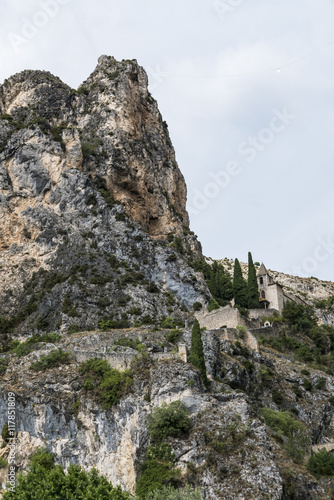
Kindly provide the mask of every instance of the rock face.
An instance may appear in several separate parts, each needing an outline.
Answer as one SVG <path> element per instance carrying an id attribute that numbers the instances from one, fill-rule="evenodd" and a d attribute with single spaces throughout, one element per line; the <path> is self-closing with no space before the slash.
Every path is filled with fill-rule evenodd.
<path id="1" fill-rule="evenodd" d="M 122 313 L 130 323 L 143 317 L 161 317 L 173 314 L 171 294 L 175 295 L 175 303 L 188 308 L 196 301 L 206 302 L 208 296 L 207 287 L 186 263 L 200 254 L 200 246 L 190 230 L 186 208 L 186 185 L 176 162 L 166 123 L 162 121 L 156 102 L 148 93 L 146 72 L 134 61 L 117 62 L 114 58 L 102 56 L 90 77 L 75 91 L 47 72 L 24 71 L 6 80 L 0 88 L 0 300 L 1 316 L 10 321 L 6 329 L 27 330 L 74 326 L 93 327 L 101 316 L 121 321 L 121 315 L 115 312 L 117 301 L 123 301 Z M 141 314 L 134 316 L 127 312 L 135 306 L 141 308 Z M 62 307 L 65 297 L 70 307 Z M 164 292 L 169 301 L 159 297 Z"/>
<path id="2" fill-rule="evenodd" d="M 264 349 L 260 353 L 242 348 L 236 344 L 219 338 L 219 332 L 207 331 L 203 337 L 208 376 L 213 380 L 209 391 L 203 386 L 198 370 L 173 354 L 173 345 L 165 342 L 167 352 L 161 352 L 161 343 L 168 331 L 152 332 L 142 327 L 124 331 L 79 333 L 73 336 L 63 336 L 58 344 L 36 343 L 31 353 L 19 358 L 14 355 L 7 355 L 8 368 L 5 374 L 0 377 L 0 426 L 5 425 L 7 409 L 7 394 L 14 392 L 16 402 L 17 464 L 21 469 L 27 466 L 31 454 L 36 448 L 46 446 L 54 453 L 56 462 L 65 467 L 71 464 L 79 464 L 87 469 L 95 467 L 112 482 L 133 493 L 150 440 L 147 424 L 148 417 L 154 408 L 176 401 L 183 401 L 190 413 L 192 424 L 190 435 L 178 439 L 169 438 L 168 443 L 175 453 L 175 467 L 180 469 L 184 482 L 200 486 L 205 500 L 292 499 L 331 500 L 330 484 L 317 482 L 304 467 L 293 462 L 282 439 L 261 420 L 259 410 L 263 407 L 288 411 L 304 423 L 311 443 L 326 443 L 334 422 L 334 404 L 328 404 L 328 398 L 334 388 L 334 377 L 311 369 L 309 379 L 313 387 L 312 393 L 303 388 L 303 365 Z M 118 346 L 116 342 L 125 336 L 129 340 L 141 339 L 149 354 L 138 361 L 133 370 L 133 383 L 129 392 L 111 409 L 103 409 L 94 392 L 85 389 L 85 377 L 80 373 L 78 361 L 83 351 L 104 360 L 105 352 L 114 355 L 114 368 L 128 356 L 134 356 L 137 352 L 131 348 Z M 36 373 L 29 369 L 31 363 L 56 348 L 72 353 L 72 358 L 68 364 Z M 190 331 L 183 330 L 181 340 L 190 346 Z M 325 382 L 320 389 L 316 389 L 317 383 L 323 375 Z M 6 470 L 0 470 L 0 481 L 4 482 Z M 6 446 L 1 453 L 7 458 L 9 450 Z M 278 400 L 278 390 L 282 397 Z"/>

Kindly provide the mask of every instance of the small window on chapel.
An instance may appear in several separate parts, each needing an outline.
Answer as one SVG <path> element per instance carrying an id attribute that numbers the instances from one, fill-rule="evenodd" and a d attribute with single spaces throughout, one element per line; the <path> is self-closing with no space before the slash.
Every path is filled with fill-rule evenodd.
<path id="1" fill-rule="evenodd" d="M 265 299 L 265 293 L 263 290 L 261 293 L 262 298 Z"/>
<path id="2" fill-rule="evenodd" d="M 263 285 L 263 279 L 264 278 L 260 277 L 260 284 Z"/>

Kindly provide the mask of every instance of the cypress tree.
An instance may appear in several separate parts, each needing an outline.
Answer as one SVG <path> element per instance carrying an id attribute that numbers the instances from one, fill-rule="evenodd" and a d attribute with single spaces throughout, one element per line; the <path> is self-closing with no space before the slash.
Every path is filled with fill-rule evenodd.
<path id="1" fill-rule="evenodd" d="M 255 266 L 254 267 L 251 251 L 248 254 L 248 281 L 247 285 L 248 291 L 248 308 L 252 309 L 253 308 L 259 308 L 259 294 L 258 285 Z"/>
<path id="2" fill-rule="evenodd" d="M 210 277 L 208 283 L 209 289 L 214 299 L 222 306 L 227 304 L 232 299 L 234 295 L 233 291 L 233 287 L 231 279 L 229 275 L 221 264 L 214 262 L 211 268 L 210 265 Z"/>
<path id="3" fill-rule="evenodd" d="M 219 277 L 219 286 L 220 294 L 221 298 L 225 301 L 229 301 L 233 299 L 234 294 L 232 281 L 229 275 L 223 270 L 220 272 Z"/>
<path id="4" fill-rule="evenodd" d="M 234 273 L 233 282 L 234 297 L 235 301 L 235 305 L 240 307 L 247 308 L 248 306 L 248 296 L 247 283 L 243 277 L 241 267 L 238 259 L 235 259 Z"/>
<path id="5" fill-rule="evenodd" d="M 206 371 L 204 354 L 203 345 L 199 323 L 197 319 L 195 319 L 192 329 L 191 340 L 191 348 L 190 357 L 189 361 L 196 367 L 200 370 L 201 375 L 203 383 L 207 386 L 208 382 Z"/>

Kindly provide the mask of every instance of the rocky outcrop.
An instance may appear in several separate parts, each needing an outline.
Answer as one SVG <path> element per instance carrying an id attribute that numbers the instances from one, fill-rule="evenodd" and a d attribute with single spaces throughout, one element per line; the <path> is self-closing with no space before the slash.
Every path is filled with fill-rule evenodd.
<path id="1" fill-rule="evenodd" d="M 147 77 L 143 69 L 134 61 L 117 62 L 114 58 L 102 56 L 90 77 L 75 91 L 47 72 L 25 71 L 7 79 L 0 88 L 0 298 L 1 316 L 10 321 L 6 330 L 52 329 L 76 325 L 81 328 L 95 326 L 102 316 L 120 321 L 125 314 L 130 324 L 143 317 L 160 318 L 173 314 L 173 303 L 190 309 L 195 301 L 206 302 L 208 295 L 207 287 L 186 263 L 200 254 L 200 246 L 190 230 L 186 208 L 186 188 L 183 177 L 177 165 L 167 126 L 163 121 L 156 102 L 147 91 Z M 123 308 L 116 317 L 114 311 L 119 300 L 123 301 Z M 141 314 L 130 317 L 128 310 L 139 307 Z M 73 307 L 62 307 L 66 296 Z M 131 298 L 124 303 L 126 295 Z"/>

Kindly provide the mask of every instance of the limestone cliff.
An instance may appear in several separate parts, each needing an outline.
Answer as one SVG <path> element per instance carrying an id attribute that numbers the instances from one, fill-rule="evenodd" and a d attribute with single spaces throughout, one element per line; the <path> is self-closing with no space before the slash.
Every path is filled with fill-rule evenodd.
<path id="1" fill-rule="evenodd" d="M 174 314 L 170 294 L 176 297 L 174 303 L 190 309 L 195 301 L 206 302 L 208 295 L 206 287 L 186 263 L 200 254 L 200 246 L 190 229 L 186 208 L 186 185 L 176 162 L 166 123 L 162 119 L 155 101 L 148 92 L 146 72 L 134 61 L 117 62 L 113 57 L 102 56 L 90 77 L 75 91 L 47 72 L 37 71 L 24 71 L 6 80 L 0 88 L 0 310 L 0 315 L 8 322 L 3 329 L 30 330 L 73 326 L 94 327 L 102 316 L 121 320 L 120 309 L 115 315 L 116 303 L 123 300 L 122 314 L 130 324 L 143 317 L 158 318 Z M 135 306 L 140 307 L 141 314 L 134 316 L 127 312 Z M 72 307 L 63 307 L 64 297 Z"/>

